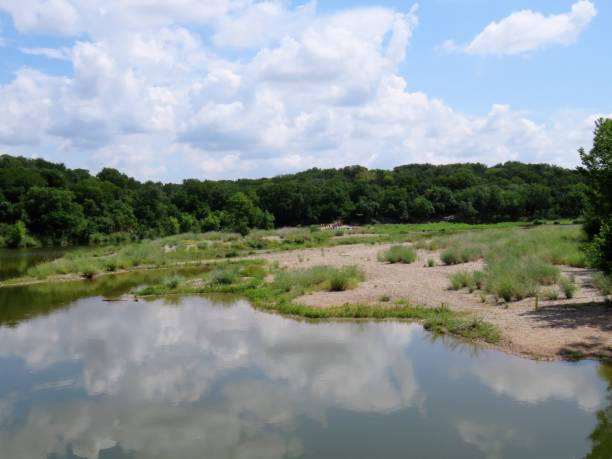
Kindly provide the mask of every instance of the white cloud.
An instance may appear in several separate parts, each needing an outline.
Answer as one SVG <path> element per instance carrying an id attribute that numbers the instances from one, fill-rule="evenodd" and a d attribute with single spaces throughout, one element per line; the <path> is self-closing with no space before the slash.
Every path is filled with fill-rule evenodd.
<path id="1" fill-rule="evenodd" d="M 456 45 L 452 40 L 447 40 L 442 44 L 442 48 L 448 51 L 462 51 L 468 54 L 483 55 L 515 55 L 525 53 L 551 45 L 567 45 L 575 42 L 580 34 L 597 14 L 594 4 L 589 0 L 579 0 L 571 6 L 570 12 L 561 14 L 553 14 L 546 16 L 541 13 L 530 10 L 522 10 L 511 14 L 498 22 L 492 22 L 469 43 L 464 46 Z"/>
<path id="2" fill-rule="evenodd" d="M 358 163 L 382 168 L 413 162 L 481 161 L 488 163 L 507 160 L 548 161 L 570 166 L 577 163 L 576 147 L 590 142 L 592 114 L 564 113 L 546 123 L 538 123 L 504 105 L 495 105 L 485 116 L 468 116 L 421 92 L 409 92 L 399 69 L 418 21 L 416 6 L 406 13 L 384 8 L 350 9 L 327 15 L 318 14 L 314 0 L 296 7 L 285 1 L 218 0 L 213 2 L 140 0 L 97 2 L 53 0 L 64 7 L 51 10 L 42 0 L 0 1 L 0 6 L 11 14 L 18 31 L 76 34 L 77 38 L 71 49 L 23 49 L 27 52 L 70 59 L 74 72 L 62 78 L 30 70 L 19 71 L 14 80 L 0 87 L 5 109 L 0 115 L 0 148 L 28 155 L 40 151 L 61 151 L 68 159 L 72 153 L 93 169 L 113 164 L 140 178 L 178 179 L 193 175 L 211 177 L 267 176 L 308 167 L 334 167 Z M 204 24 L 208 33 L 200 34 L 194 25 Z M 573 9 L 582 11 L 581 1 Z"/>
<path id="3" fill-rule="evenodd" d="M 69 60 L 69 50 L 65 48 L 36 48 L 20 47 L 18 50 L 25 54 L 37 56 L 41 56 L 45 57 L 49 59 L 64 60 Z"/>

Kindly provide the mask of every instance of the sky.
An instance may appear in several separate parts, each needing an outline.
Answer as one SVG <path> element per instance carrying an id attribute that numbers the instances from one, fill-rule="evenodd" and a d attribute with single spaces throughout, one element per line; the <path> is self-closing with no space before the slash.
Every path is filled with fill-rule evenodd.
<path id="1" fill-rule="evenodd" d="M 590 148 L 594 122 L 599 116 L 612 116 L 612 53 L 612 2 L 605 0 L 423 0 L 418 3 L 394 0 L 173 0 L 0 0 L 0 153 L 37 157 L 95 171 L 111 166 L 140 179 L 178 182 L 186 178 L 212 179 L 273 176 L 317 167 L 324 168 L 359 164 L 372 168 L 387 168 L 410 163 L 480 162 L 491 165 L 512 160 L 575 167 L 579 162 L 578 147 Z"/>

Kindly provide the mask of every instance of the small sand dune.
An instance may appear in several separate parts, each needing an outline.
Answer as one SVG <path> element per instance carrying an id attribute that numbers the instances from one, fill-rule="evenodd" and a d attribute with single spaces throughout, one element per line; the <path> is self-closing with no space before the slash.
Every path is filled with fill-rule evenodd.
<path id="1" fill-rule="evenodd" d="M 603 305 L 605 299 L 591 285 L 592 270 L 566 267 L 561 268 L 565 274 L 574 274 L 579 288 L 574 298 L 550 301 L 540 300 L 538 311 L 534 309 L 534 299 L 528 299 L 506 305 L 495 301 L 491 296 L 484 298 L 478 293 L 448 290 L 448 274 L 457 270 L 483 269 L 483 262 L 475 262 L 452 266 L 442 266 L 437 252 L 418 251 L 418 260 L 410 265 L 381 263 L 377 259 L 377 254 L 389 245 L 367 245 L 361 244 L 321 249 L 310 249 L 276 253 L 265 255 L 266 259 L 279 262 L 281 266 L 289 268 L 303 268 L 316 265 L 329 265 L 333 266 L 356 265 L 362 268 L 366 274 L 367 280 L 354 289 L 343 292 L 319 292 L 300 297 L 296 302 L 321 307 L 326 307 L 348 303 L 378 304 L 382 296 L 388 296 L 392 300 L 407 299 L 416 304 L 436 307 L 444 303 L 454 310 L 470 312 L 499 327 L 505 338 L 500 347 L 509 352 L 540 359 L 569 358 L 594 358 L 612 360 L 612 309 Z M 426 267 L 428 258 L 436 260 L 436 267 Z"/>

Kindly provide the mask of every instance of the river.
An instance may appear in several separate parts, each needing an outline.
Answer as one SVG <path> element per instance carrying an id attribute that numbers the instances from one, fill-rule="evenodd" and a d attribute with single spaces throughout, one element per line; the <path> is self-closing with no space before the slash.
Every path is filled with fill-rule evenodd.
<path id="1" fill-rule="evenodd" d="M 146 274 L 109 276 L 92 281 L 0 289 L 0 455 L 1 459 L 76 458 L 373 458 L 555 458 L 612 457 L 611 399 L 612 367 L 595 362 L 536 362 L 469 345 L 451 338 L 435 338 L 416 324 L 392 322 L 348 322 L 322 323 L 294 320 L 254 310 L 247 302 L 236 298 L 175 297 L 139 302 L 124 293 L 163 274 L 152 272 Z"/>

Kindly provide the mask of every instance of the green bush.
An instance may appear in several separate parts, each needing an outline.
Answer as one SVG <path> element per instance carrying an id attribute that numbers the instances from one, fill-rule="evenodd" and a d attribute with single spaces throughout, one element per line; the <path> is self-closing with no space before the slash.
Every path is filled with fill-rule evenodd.
<path id="1" fill-rule="evenodd" d="M 391 263 L 401 263 L 408 264 L 413 263 L 416 259 L 416 252 L 411 248 L 406 246 L 396 245 L 391 247 L 387 250 L 378 254 L 378 261 L 385 261 Z"/>
<path id="2" fill-rule="evenodd" d="M 171 290 L 175 289 L 185 280 L 184 277 L 176 275 L 172 275 L 163 279 L 162 284 L 165 287 Z"/>
<path id="3" fill-rule="evenodd" d="M 209 277 L 209 282 L 213 284 L 229 285 L 234 283 L 240 278 L 239 272 L 239 268 L 234 265 L 222 265 L 216 267 L 210 272 Z"/>

